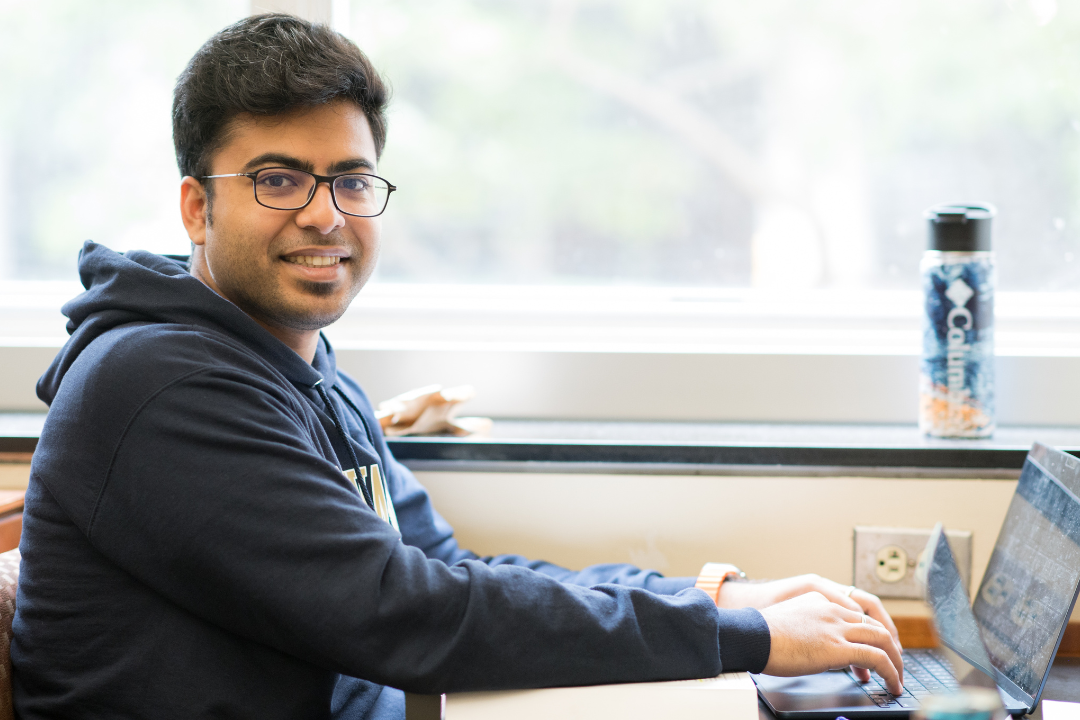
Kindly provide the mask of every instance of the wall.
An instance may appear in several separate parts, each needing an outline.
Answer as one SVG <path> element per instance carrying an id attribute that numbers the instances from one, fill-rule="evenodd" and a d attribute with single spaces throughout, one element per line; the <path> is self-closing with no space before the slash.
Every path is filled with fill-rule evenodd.
<path id="1" fill-rule="evenodd" d="M 482 554 L 514 552 L 574 567 L 601 562 L 633 562 L 672 575 L 695 575 L 706 560 L 735 562 L 753 578 L 781 577 L 812 571 L 846 584 L 852 577 L 852 532 L 855 524 L 929 528 L 941 520 L 949 528 L 973 531 L 973 587 L 978 585 L 1017 482 L 988 480 L 678 476 L 517 474 L 418 472 L 441 513 L 454 525 L 460 544 Z M 887 601 L 891 613 L 911 616 L 925 613 L 921 601 Z"/>
<path id="2" fill-rule="evenodd" d="M 21 489 L 25 488 L 28 482 L 30 466 L 29 464 L 0 462 L 0 489 Z"/>
<path id="3" fill-rule="evenodd" d="M 847 584 L 852 576 L 852 529 L 856 524 L 927 528 L 942 520 L 949 528 L 973 531 L 973 587 L 978 585 L 1017 482 L 1005 480 L 753 477 L 420 472 L 416 474 L 430 492 L 437 508 L 455 527 L 460 544 L 482 554 L 514 552 L 575 567 L 604 562 L 630 562 L 672 575 L 695 575 L 704 561 L 732 561 L 754 578 L 782 577 L 811 571 Z M 26 487 L 30 465 L 0 463 L 0 489 Z M 925 614 L 921 602 L 894 600 L 886 602 L 891 613 L 908 616 Z"/>

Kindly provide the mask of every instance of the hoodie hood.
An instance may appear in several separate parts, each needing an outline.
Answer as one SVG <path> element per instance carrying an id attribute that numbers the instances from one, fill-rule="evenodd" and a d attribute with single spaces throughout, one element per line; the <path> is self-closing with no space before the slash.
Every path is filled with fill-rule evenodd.
<path id="1" fill-rule="evenodd" d="M 116 327 L 133 323 L 169 323 L 195 326 L 226 333 L 248 345 L 271 363 L 294 384 L 310 388 L 325 378 L 332 386 L 335 373 L 333 353 L 323 337 L 313 367 L 233 304 L 220 296 L 189 273 L 189 258 L 158 255 L 140 250 L 118 253 L 102 245 L 87 241 L 80 252 L 79 261 L 80 280 L 87 290 L 62 306 L 62 313 L 68 318 L 67 331 L 71 336 L 37 384 L 37 396 L 50 406 L 66 373 L 82 352 L 96 339 Z"/>

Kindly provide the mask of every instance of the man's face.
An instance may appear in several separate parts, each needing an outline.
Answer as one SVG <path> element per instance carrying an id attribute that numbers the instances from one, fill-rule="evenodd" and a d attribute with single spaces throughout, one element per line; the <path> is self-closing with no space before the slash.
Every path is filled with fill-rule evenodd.
<path id="1" fill-rule="evenodd" d="M 276 210 L 257 204 L 250 178 L 236 177 L 202 181 L 214 184 L 210 221 L 194 228 L 185 218 L 191 239 L 197 247 L 192 260 L 193 274 L 269 329 L 303 333 L 320 329 L 338 319 L 374 271 L 379 249 L 381 219 L 347 216 L 336 209 L 328 185 L 320 183 L 310 204 L 299 210 Z M 210 175 L 251 172 L 268 167 L 293 167 L 326 176 L 348 172 L 375 173 L 376 155 L 371 129 L 362 111 L 351 102 L 342 101 L 268 118 L 240 115 L 227 128 L 226 143 L 212 158 Z"/>

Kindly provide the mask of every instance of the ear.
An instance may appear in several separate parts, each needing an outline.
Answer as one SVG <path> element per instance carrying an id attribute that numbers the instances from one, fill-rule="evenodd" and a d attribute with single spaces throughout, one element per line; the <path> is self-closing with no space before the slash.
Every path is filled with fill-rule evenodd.
<path id="1" fill-rule="evenodd" d="M 186 229 L 191 242 L 198 246 L 202 246 L 205 242 L 206 234 L 208 201 L 204 186 L 192 176 L 185 176 L 182 180 L 180 188 L 180 209 L 183 223 Z"/>

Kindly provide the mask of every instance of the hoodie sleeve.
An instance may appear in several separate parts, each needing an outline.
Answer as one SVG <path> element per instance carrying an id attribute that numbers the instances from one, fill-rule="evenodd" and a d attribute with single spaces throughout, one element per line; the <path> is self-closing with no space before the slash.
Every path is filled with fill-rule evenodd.
<path id="1" fill-rule="evenodd" d="M 607 583 L 640 588 L 662 595 L 675 595 L 694 586 L 697 578 L 677 577 L 668 578 L 653 570 L 643 570 L 628 564 L 604 564 L 591 566 L 577 572 L 554 564 L 510 554 L 480 557 L 458 546 L 450 525 L 434 508 L 426 491 L 408 468 L 393 460 L 388 450 L 387 455 L 391 460 L 386 464 L 391 470 L 391 488 L 403 533 L 403 541 L 421 548 L 427 556 L 451 564 L 467 560 L 482 562 L 491 567 L 506 566 L 525 567 L 564 583 L 589 587 Z M 752 608 L 738 611 L 719 611 L 719 638 L 723 668 L 757 670 L 763 669 L 768 660 L 771 645 L 768 627 L 760 613 Z"/>
<path id="2" fill-rule="evenodd" d="M 579 571 L 574 571 L 540 560 L 531 560 L 520 555 L 508 554 L 481 557 L 459 546 L 451 526 L 435 509 L 427 492 L 407 467 L 397 462 L 387 450 L 391 492 L 400 523 L 404 542 L 420 548 L 428 557 L 452 564 L 465 560 L 476 560 L 491 566 L 510 565 L 529 568 L 565 583 L 584 586 L 611 584 L 641 588 L 660 594 L 674 594 L 694 586 L 695 578 L 678 577 L 667 578 L 654 570 L 643 570 L 629 564 L 604 564 L 591 566 Z"/>
<path id="3" fill-rule="evenodd" d="M 696 579 L 684 577 L 667 578 L 655 570 L 641 569 L 629 564 L 602 564 L 575 571 L 541 560 L 532 560 L 514 553 L 482 557 L 458 545 L 452 527 L 434 507 L 426 490 L 409 469 L 395 459 L 383 435 L 370 402 L 362 388 L 351 377 L 339 372 L 338 383 L 351 397 L 355 405 L 365 416 L 365 422 L 375 435 L 374 439 L 389 476 L 389 487 L 402 530 L 403 542 L 421 549 L 427 557 L 440 560 L 450 565 L 466 560 L 475 560 L 491 566 L 510 565 L 529 568 L 565 583 L 589 587 L 600 584 L 614 584 L 645 589 L 655 593 L 672 595 L 694 586 Z"/>
<path id="4" fill-rule="evenodd" d="M 128 421 L 85 527 L 91 543 L 114 563 L 170 601 L 213 624 L 313 664 L 402 689 L 423 693 L 707 677 L 724 670 L 760 670 L 768 656 L 766 627 L 757 611 L 718 611 L 705 593 L 691 589 L 669 597 L 617 584 L 585 588 L 509 563 L 486 563 L 462 556 L 451 566 L 410 545 L 362 503 L 338 469 L 315 450 L 301 412 L 270 383 L 218 367 L 184 376 L 152 395 Z M 725 628 L 743 628 L 728 637 L 729 648 L 720 647 Z M 745 653 L 747 642 L 758 651 Z"/>

